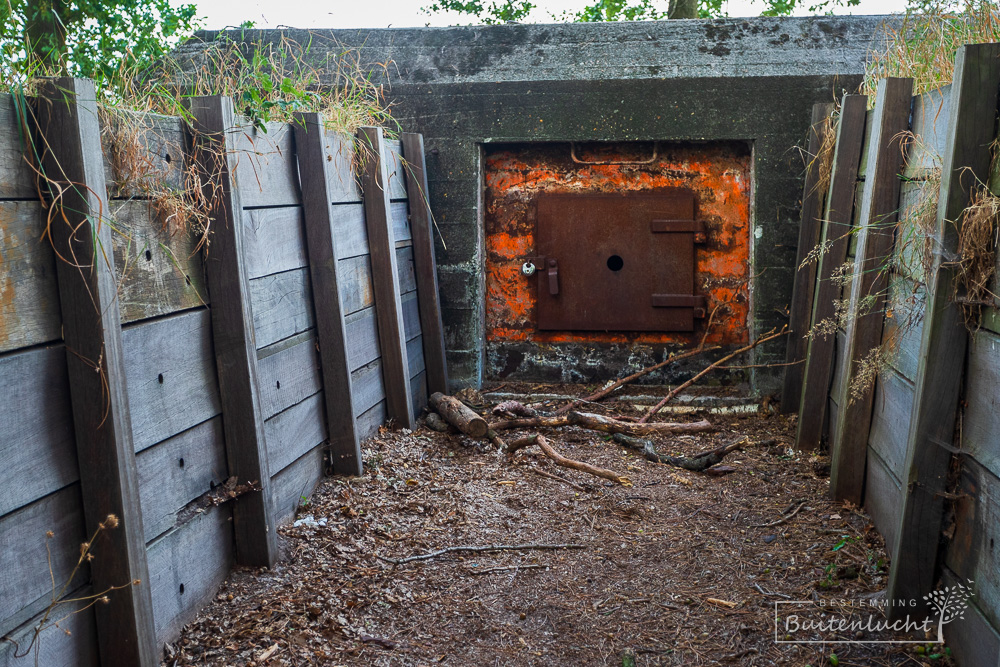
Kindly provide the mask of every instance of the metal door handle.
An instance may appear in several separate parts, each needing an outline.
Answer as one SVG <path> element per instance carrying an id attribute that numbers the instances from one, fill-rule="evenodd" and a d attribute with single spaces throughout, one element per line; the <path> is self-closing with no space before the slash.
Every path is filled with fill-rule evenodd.
<path id="1" fill-rule="evenodd" d="M 548 277 L 549 293 L 554 296 L 559 293 L 558 270 L 557 260 L 553 259 L 549 259 L 547 273 Z"/>

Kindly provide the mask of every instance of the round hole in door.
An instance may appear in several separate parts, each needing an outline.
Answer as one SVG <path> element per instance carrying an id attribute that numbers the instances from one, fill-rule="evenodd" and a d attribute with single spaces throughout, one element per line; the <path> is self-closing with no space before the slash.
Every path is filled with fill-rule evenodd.
<path id="1" fill-rule="evenodd" d="M 621 270 L 624 265 L 624 261 L 620 256 L 616 255 L 611 255 L 607 260 L 607 267 L 611 270 L 616 272 Z"/>
<path id="2" fill-rule="evenodd" d="M 179 591 L 181 595 L 183 595 L 185 591 L 185 586 L 182 582 L 179 587 Z"/>
<path id="3" fill-rule="evenodd" d="M 184 468 L 185 464 L 184 458 L 180 458 L 179 461 L 179 466 L 180 468 Z"/>

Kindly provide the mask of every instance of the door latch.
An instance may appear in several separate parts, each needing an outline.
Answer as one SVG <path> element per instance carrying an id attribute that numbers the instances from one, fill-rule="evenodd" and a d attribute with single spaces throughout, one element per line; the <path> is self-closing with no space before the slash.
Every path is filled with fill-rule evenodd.
<path id="1" fill-rule="evenodd" d="M 553 259 L 548 259 L 547 263 L 548 265 L 547 271 L 549 294 L 554 296 L 559 293 L 558 268 L 557 260 Z"/>

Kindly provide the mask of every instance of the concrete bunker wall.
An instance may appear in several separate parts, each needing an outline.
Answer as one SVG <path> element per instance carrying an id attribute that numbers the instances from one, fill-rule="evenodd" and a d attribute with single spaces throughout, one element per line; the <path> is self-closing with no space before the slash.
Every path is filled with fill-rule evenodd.
<path id="1" fill-rule="evenodd" d="M 887 16 L 699 20 L 598 24 L 473 26 L 448 28 L 230 33 L 232 39 L 275 41 L 281 39 L 310 40 L 317 63 L 336 51 L 352 50 L 384 83 L 394 116 L 404 130 L 424 133 L 428 156 L 429 197 L 440 231 L 437 252 L 450 375 L 455 386 L 476 385 L 500 375 L 507 366 L 506 352 L 488 342 L 487 301 L 487 248 L 484 193 L 486 158 L 497 146 L 584 142 L 737 142 L 751 147 L 749 298 L 746 326 L 750 339 L 786 322 L 784 312 L 790 300 L 798 234 L 803 165 L 797 148 L 805 139 L 813 103 L 833 100 L 860 84 L 867 53 Z M 676 344 L 654 342 L 610 348 L 581 341 L 550 341 L 523 351 L 537 369 L 568 368 L 558 379 L 572 381 L 616 374 L 624 363 L 646 365 L 663 359 Z M 781 368 L 752 370 L 752 389 L 771 393 L 780 381 Z M 754 363 L 784 361 L 783 339 L 756 349 Z M 205 45 L 191 44 L 183 48 L 196 55 Z M 219 34 L 203 33 L 204 41 Z"/>

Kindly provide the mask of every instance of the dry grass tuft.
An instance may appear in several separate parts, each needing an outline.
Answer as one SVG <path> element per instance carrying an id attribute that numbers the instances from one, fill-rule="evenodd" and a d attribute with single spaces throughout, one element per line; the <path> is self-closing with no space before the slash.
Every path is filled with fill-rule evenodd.
<path id="1" fill-rule="evenodd" d="M 980 327 L 983 306 L 995 305 L 997 297 L 990 289 L 996 275 L 996 248 L 998 240 L 998 217 L 1000 213 L 1000 198 L 983 186 L 970 205 L 964 210 L 959 230 L 959 256 L 954 284 L 955 301 L 960 304 L 967 329 L 975 332 Z"/>
<path id="2" fill-rule="evenodd" d="M 884 27 L 880 43 L 870 56 L 861 90 L 873 101 L 878 80 L 887 77 L 913 77 L 915 95 L 952 83 L 955 53 L 959 47 L 966 44 L 1000 42 L 1000 6 L 994 1 L 970 1 L 962 11 L 955 12 L 940 8 L 923 13 L 908 13 L 898 28 Z"/>

